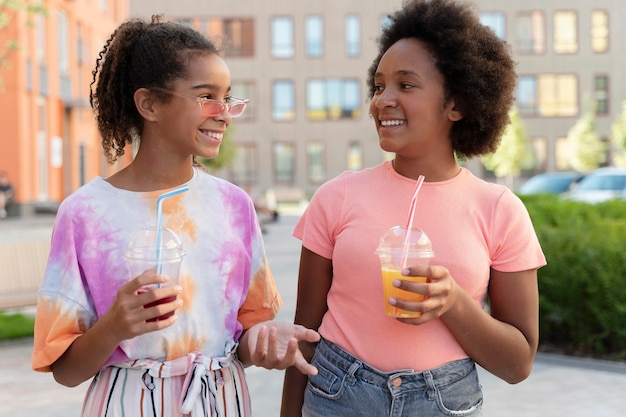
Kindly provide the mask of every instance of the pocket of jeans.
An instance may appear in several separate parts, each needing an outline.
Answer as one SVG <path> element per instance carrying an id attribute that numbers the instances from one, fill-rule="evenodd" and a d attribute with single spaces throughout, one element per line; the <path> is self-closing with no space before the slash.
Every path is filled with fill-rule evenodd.
<path id="1" fill-rule="evenodd" d="M 343 371 L 317 355 L 315 355 L 311 363 L 318 368 L 318 373 L 315 375 L 309 375 L 307 386 L 312 393 L 330 399 L 336 399 L 341 395 L 345 373 Z"/>
<path id="2" fill-rule="evenodd" d="M 478 375 L 475 369 L 460 379 L 451 383 L 437 388 L 437 399 L 438 405 L 446 414 L 465 417 L 475 416 L 479 416 L 482 410 L 483 398 L 482 390 L 478 379 Z"/>

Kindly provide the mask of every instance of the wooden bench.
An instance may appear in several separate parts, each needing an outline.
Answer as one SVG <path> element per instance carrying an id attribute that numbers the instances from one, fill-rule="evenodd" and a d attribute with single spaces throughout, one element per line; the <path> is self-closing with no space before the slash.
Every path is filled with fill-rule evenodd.
<path id="1" fill-rule="evenodd" d="M 50 249 L 50 241 L 27 241 L 12 243 L 0 243 L 0 310 L 21 307 L 36 305 L 38 289 L 42 279 Z"/>

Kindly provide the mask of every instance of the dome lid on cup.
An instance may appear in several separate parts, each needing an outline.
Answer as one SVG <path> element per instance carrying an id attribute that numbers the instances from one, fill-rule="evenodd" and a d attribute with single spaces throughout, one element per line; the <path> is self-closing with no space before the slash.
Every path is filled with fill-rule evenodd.
<path id="1" fill-rule="evenodd" d="M 400 253 L 404 250 L 406 226 L 395 226 L 391 228 L 380 238 L 379 245 L 375 253 L 379 255 Z M 427 257 L 433 258 L 434 254 L 431 242 L 426 233 L 417 227 L 412 227 L 410 232 L 407 250 L 412 256 Z"/>

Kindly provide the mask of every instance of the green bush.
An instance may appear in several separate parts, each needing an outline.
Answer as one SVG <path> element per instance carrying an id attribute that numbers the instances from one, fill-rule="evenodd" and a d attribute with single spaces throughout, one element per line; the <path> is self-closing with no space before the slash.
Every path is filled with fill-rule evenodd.
<path id="1" fill-rule="evenodd" d="M 34 325 L 34 318 L 17 313 L 16 314 L 12 314 L 0 312 L 0 340 L 14 339 L 33 335 Z"/>
<path id="2" fill-rule="evenodd" d="M 540 306 L 540 343 L 560 348 L 567 353 L 626 360 L 626 201 L 613 201 L 594 205 L 561 200 L 555 196 L 522 196 L 523 200 L 533 220 L 534 226 L 549 264 L 538 271 Z"/>

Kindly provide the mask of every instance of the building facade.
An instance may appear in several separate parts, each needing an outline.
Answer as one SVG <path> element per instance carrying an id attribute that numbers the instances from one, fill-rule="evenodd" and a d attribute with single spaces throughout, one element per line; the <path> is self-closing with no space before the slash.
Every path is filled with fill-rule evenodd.
<path id="1" fill-rule="evenodd" d="M 232 134 L 238 150 L 234 166 L 220 174 L 236 183 L 249 187 L 296 187 L 311 193 L 323 182 L 347 169 L 359 169 L 376 164 L 389 157 L 379 149 L 376 133 L 368 116 L 366 72 L 376 53 L 376 39 L 389 13 L 401 6 L 402 0 L 369 1 L 355 0 L 300 2 L 288 0 L 187 1 L 174 3 L 164 0 L 131 0 L 130 15 L 146 18 L 155 13 L 190 25 L 223 44 L 223 51 L 233 77 L 233 94 L 251 98 L 251 104 L 245 119 L 237 119 Z M 590 106 L 594 108 L 597 129 L 601 137 L 608 141 L 611 125 L 621 111 L 622 101 L 626 100 L 625 55 L 626 35 L 622 22 L 626 17 L 626 4 L 618 0 L 551 1 L 527 0 L 523 4 L 498 0 L 475 0 L 481 20 L 510 44 L 518 65 L 517 105 L 533 149 L 534 159 L 525 174 L 569 169 L 567 133 Z M 466 162 L 477 175 L 490 176 L 478 160 Z M 604 163 L 610 164 L 610 153 Z"/>
<path id="2" fill-rule="evenodd" d="M 7 10 L 10 24 L 0 30 L 0 44 L 4 46 L 8 40 L 17 42 L 19 49 L 6 55 L 6 67 L 0 69 L 0 113 L 2 117 L 2 132 L 0 136 L 0 170 L 6 171 L 16 190 L 16 202 L 11 214 L 28 213 L 38 209 L 53 209 L 56 204 L 87 181 L 97 175 L 107 175 L 118 167 L 108 167 L 102 154 L 99 137 L 89 103 L 89 86 L 97 56 L 104 42 L 117 25 L 128 17 L 128 0 L 86 0 L 82 1 L 44 0 L 45 13 L 30 14 L 24 10 L 16 11 Z"/>
<path id="3" fill-rule="evenodd" d="M 0 170 L 8 171 L 23 205 L 57 202 L 96 175 L 106 175 L 128 162 L 128 158 L 110 168 L 105 164 L 88 100 L 91 71 L 102 44 L 114 27 L 127 17 L 149 18 L 156 13 L 194 27 L 219 44 L 232 73 L 232 95 L 252 99 L 243 117 L 233 120 L 228 139 L 235 143 L 237 151 L 232 165 L 217 174 L 256 193 L 266 190 L 301 190 L 310 195 L 321 184 L 345 170 L 357 170 L 374 165 L 390 157 L 380 150 L 372 119 L 368 118 L 367 70 L 376 55 L 376 40 L 390 12 L 401 6 L 403 0 L 323 0 L 312 2 L 285 0 L 129 0 L 93 0 L 79 1 L 48 0 L 49 15 L 44 24 L 36 19 L 33 30 L 26 27 L 27 16 L 20 14 L 16 34 L 26 53 L 13 55 L 9 70 L 0 71 L 5 86 L 0 95 L 4 131 L 1 141 Z M 620 0 L 527 0 L 523 3 L 497 0 L 474 0 L 483 22 L 510 44 L 516 60 L 519 77 L 516 102 L 535 156 L 524 175 L 569 169 L 567 133 L 589 108 L 594 113 L 597 131 L 606 140 L 626 98 L 625 3 Z M 494 179 L 478 160 L 465 162 L 477 175 Z M 603 163 L 611 164 L 610 151 Z"/>

